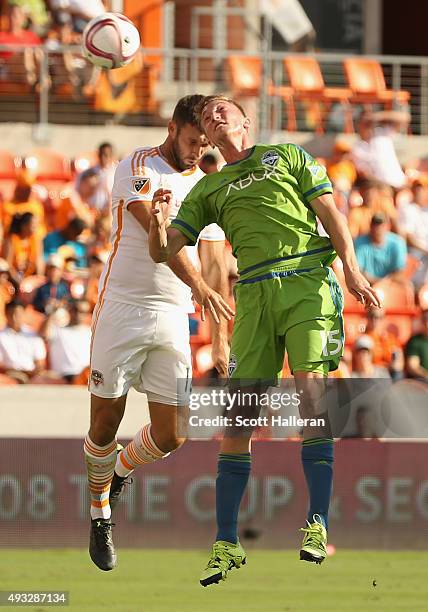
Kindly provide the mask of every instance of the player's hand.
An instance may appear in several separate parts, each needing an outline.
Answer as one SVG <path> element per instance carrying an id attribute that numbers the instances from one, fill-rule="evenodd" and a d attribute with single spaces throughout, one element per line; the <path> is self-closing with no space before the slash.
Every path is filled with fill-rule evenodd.
<path id="1" fill-rule="evenodd" d="M 228 364 L 229 360 L 230 348 L 227 338 L 223 336 L 219 336 L 214 339 L 212 345 L 211 355 L 214 368 L 218 371 L 220 378 L 226 378 L 228 374 Z"/>
<path id="2" fill-rule="evenodd" d="M 374 306 L 380 308 L 382 305 L 381 300 L 377 292 L 370 284 L 360 271 L 351 272 L 345 273 L 345 281 L 348 289 L 355 298 L 366 307 Z"/>
<path id="3" fill-rule="evenodd" d="M 228 320 L 230 320 L 235 314 L 233 310 L 222 297 L 222 296 L 212 289 L 202 280 L 200 280 L 192 286 L 192 291 L 194 299 L 197 301 L 201 308 L 201 317 L 202 321 L 206 320 L 205 311 L 209 310 L 215 322 L 219 323 L 221 316 Z"/>
<path id="4" fill-rule="evenodd" d="M 167 223 L 169 219 L 169 214 L 172 197 L 172 193 L 171 190 L 160 188 L 154 194 L 152 201 L 151 213 L 154 219 L 159 227 L 164 227 Z"/>

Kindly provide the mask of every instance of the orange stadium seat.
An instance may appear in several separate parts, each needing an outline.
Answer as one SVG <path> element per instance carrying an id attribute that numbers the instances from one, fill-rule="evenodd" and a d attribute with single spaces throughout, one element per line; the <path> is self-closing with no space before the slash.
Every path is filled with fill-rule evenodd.
<path id="1" fill-rule="evenodd" d="M 16 184 L 17 174 L 17 168 L 20 167 L 21 159 L 15 156 L 8 151 L 0 150 L 0 193 L 5 201 L 10 200 L 13 196 Z"/>
<path id="2" fill-rule="evenodd" d="M 96 151 L 91 151 L 87 152 L 81 153 L 74 158 L 73 162 L 73 166 L 76 173 L 80 173 L 98 164 L 98 157 Z"/>
<path id="3" fill-rule="evenodd" d="M 231 56 L 226 59 L 226 76 L 232 92 L 232 97 L 238 99 L 244 97 L 259 97 L 262 85 L 262 61 L 259 57 Z M 278 96 L 284 102 L 287 112 L 287 130 L 292 131 L 296 131 L 296 118 L 293 97 L 293 92 L 292 88 L 284 86 L 276 86 L 269 82 L 268 89 L 269 96 Z"/>
<path id="4" fill-rule="evenodd" d="M 283 60 L 290 82 L 295 100 L 299 100 L 312 103 L 315 114 L 315 131 L 322 134 L 324 131 L 325 120 L 333 103 L 338 103 L 342 106 L 344 113 L 344 128 L 347 133 L 354 133 L 352 114 L 352 108 L 350 102 L 352 91 L 348 88 L 336 88 L 326 87 L 323 78 L 319 63 L 315 58 L 307 56 L 290 56 Z"/>
<path id="5" fill-rule="evenodd" d="M 69 159 L 60 153 L 47 148 L 39 148 L 31 151 L 24 160 L 25 167 L 33 171 L 36 176 L 37 181 L 41 184 L 48 190 L 50 199 L 54 202 L 59 200 L 63 189 L 72 178 L 71 165 Z"/>
<path id="6" fill-rule="evenodd" d="M 402 90 L 393 90 L 387 89 L 383 72 L 382 67 L 378 61 L 357 57 L 345 59 L 343 64 L 345 73 L 349 87 L 352 91 L 352 103 L 367 105 L 378 104 L 383 104 L 385 108 L 389 109 L 393 108 L 394 102 L 403 105 L 408 105 L 410 98 L 410 92 Z"/>
<path id="7" fill-rule="evenodd" d="M 382 300 L 384 308 L 389 312 L 414 313 L 415 311 L 415 298 L 413 286 L 410 282 L 403 283 L 386 280 L 384 281 L 380 281 L 376 284 L 376 288 Z"/>
<path id="8" fill-rule="evenodd" d="M 39 181 L 43 182 L 44 181 L 58 181 L 67 182 L 72 178 L 70 161 L 62 154 L 47 148 L 45 149 L 41 148 L 39 149 L 35 149 L 28 154 L 25 159 L 25 167 L 33 171 Z"/>

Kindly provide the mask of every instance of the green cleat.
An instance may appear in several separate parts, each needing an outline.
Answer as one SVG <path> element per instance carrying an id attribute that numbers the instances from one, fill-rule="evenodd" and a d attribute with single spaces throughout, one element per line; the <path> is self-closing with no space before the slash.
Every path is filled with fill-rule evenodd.
<path id="1" fill-rule="evenodd" d="M 308 527 L 299 529 L 305 533 L 300 552 L 300 559 L 303 560 L 316 563 L 321 565 L 327 554 L 326 550 L 327 540 L 327 532 L 318 514 L 314 514 L 313 517 L 314 522 L 312 523 L 307 522 Z"/>
<path id="2" fill-rule="evenodd" d="M 209 585 L 218 583 L 222 580 L 226 580 L 229 570 L 235 567 L 237 569 L 246 564 L 246 554 L 239 541 L 235 544 L 224 541 L 216 541 L 213 545 L 210 558 L 206 567 L 202 573 L 200 580 L 200 584 L 205 587 Z"/>

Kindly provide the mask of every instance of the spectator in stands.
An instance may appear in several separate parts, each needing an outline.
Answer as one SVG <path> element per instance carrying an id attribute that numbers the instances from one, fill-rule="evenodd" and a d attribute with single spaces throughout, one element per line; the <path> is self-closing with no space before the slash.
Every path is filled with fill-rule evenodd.
<path id="1" fill-rule="evenodd" d="M 17 287 L 12 281 L 10 275 L 9 266 L 6 260 L 0 258 L 0 329 L 4 328 L 6 324 L 5 308 L 8 303 L 12 301 L 16 293 Z"/>
<path id="2" fill-rule="evenodd" d="M 424 310 L 422 313 L 422 329 L 421 333 L 415 335 L 410 338 L 405 348 L 406 365 L 406 369 L 408 376 L 422 381 L 428 383 L 428 310 Z"/>
<path id="3" fill-rule="evenodd" d="M 47 278 L 47 282 L 39 287 L 36 291 L 33 301 L 33 307 L 38 311 L 47 315 L 57 309 L 60 305 L 64 305 L 71 297 L 69 285 L 62 279 L 64 261 L 59 255 L 53 254 L 47 258 L 45 274 Z"/>
<path id="4" fill-rule="evenodd" d="M 399 228 L 408 245 L 409 253 L 420 261 L 420 266 L 412 280 L 417 288 L 424 284 L 427 280 L 428 274 L 428 181 L 424 177 L 419 180 L 414 182 L 412 187 L 413 197 L 413 202 L 402 202 L 399 208 Z"/>
<path id="5" fill-rule="evenodd" d="M 349 194 L 352 187 L 357 178 L 357 174 L 355 166 L 350 156 L 350 145 L 346 140 L 337 139 L 334 145 L 332 154 L 327 163 L 327 169 L 328 175 L 335 188 L 345 194 Z"/>
<path id="6" fill-rule="evenodd" d="M 402 378 L 404 373 L 404 356 L 397 337 L 388 331 L 384 326 L 385 314 L 384 309 L 373 308 L 369 308 L 367 312 L 367 320 L 364 334 L 373 341 L 373 364 L 388 368 L 392 379 L 395 380 Z"/>
<path id="7" fill-rule="evenodd" d="M 31 212 L 27 212 L 22 215 L 15 215 L 12 220 L 8 236 L 6 238 L 3 247 L 3 255 L 10 267 L 10 273 L 14 281 L 18 283 L 25 277 L 36 274 L 41 274 L 43 270 L 43 266 L 41 242 L 37 232 L 37 224 L 34 216 Z"/>
<path id="8" fill-rule="evenodd" d="M 405 241 L 399 236 L 389 231 L 389 225 L 386 217 L 382 213 L 377 213 L 372 217 L 369 234 L 358 237 L 355 243 L 355 248 L 358 262 L 361 269 L 366 277 L 372 284 L 377 282 L 378 280 L 387 278 L 399 281 L 403 279 L 402 271 L 405 269 L 407 251 Z"/>
<path id="9" fill-rule="evenodd" d="M 57 253 L 59 249 L 65 245 L 71 247 L 77 259 L 76 264 L 78 268 L 87 267 L 87 249 L 86 245 L 79 241 L 83 233 L 87 228 L 86 222 L 79 218 L 73 218 L 63 230 L 49 233 L 44 240 L 43 244 L 44 248 L 44 257 L 46 261 L 50 255 Z"/>
<path id="10" fill-rule="evenodd" d="M 97 303 L 98 297 L 98 293 L 99 279 L 106 263 L 108 258 L 108 254 L 105 250 L 92 255 L 89 259 L 89 265 L 88 276 L 85 295 L 90 305 L 92 311 Z"/>
<path id="11" fill-rule="evenodd" d="M 74 30 L 77 32 L 82 33 L 87 23 L 93 18 L 106 12 L 106 8 L 101 0 L 50 0 L 50 7 L 52 12 L 59 13 L 64 13 L 63 17 L 70 17 L 72 21 Z"/>
<path id="12" fill-rule="evenodd" d="M 72 383 L 89 365 L 90 357 L 91 329 L 87 322 L 89 310 L 89 303 L 84 300 L 73 300 L 68 303 L 69 321 L 68 326 L 62 327 L 55 324 L 55 309 L 50 313 L 43 327 L 41 332 L 48 345 L 51 371 L 62 377 L 66 383 Z"/>
<path id="13" fill-rule="evenodd" d="M 93 229 L 90 241 L 90 246 L 91 254 L 96 254 L 105 251 L 110 251 L 111 245 L 110 239 L 111 237 L 111 215 L 109 214 L 97 218 Z"/>
<path id="14" fill-rule="evenodd" d="M 100 178 L 98 173 L 94 168 L 90 168 L 83 172 L 77 177 L 75 188 L 71 190 L 68 196 L 62 200 L 57 210 L 56 216 L 55 227 L 59 230 L 63 230 L 73 218 L 77 217 L 83 220 L 88 227 L 92 228 L 96 217 L 96 211 L 91 207 L 90 202 L 97 190 L 100 182 Z"/>
<path id="15" fill-rule="evenodd" d="M 358 189 L 361 196 L 360 202 L 353 192 L 353 202 L 349 201 L 351 206 L 348 216 L 348 223 L 351 234 L 354 239 L 361 235 L 368 234 L 370 229 L 371 220 L 374 214 L 381 213 L 387 217 L 395 230 L 396 224 L 397 212 L 394 206 L 393 199 L 383 192 L 384 186 L 374 181 L 367 180 L 363 180 L 356 183 L 354 187 Z M 352 205 L 354 201 L 355 205 Z"/>
<path id="16" fill-rule="evenodd" d="M 390 374 L 386 368 L 374 364 L 373 357 L 374 342 L 368 335 L 362 335 L 355 342 L 353 353 L 352 378 L 390 378 Z"/>
<path id="17" fill-rule="evenodd" d="M 37 335 L 33 332 L 26 329 L 24 325 L 24 305 L 18 301 L 12 301 L 6 305 L 6 316 L 7 324 L 5 328 L 0 331 L 0 373 L 5 374 L 21 383 L 25 383 L 29 382 L 45 368 L 46 362 L 46 349 L 42 338 Z"/>
<path id="18" fill-rule="evenodd" d="M 398 160 L 393 141 L 393 135 L 399 127 L 409 122 L 410 118 L 407 113 L 400 113 L 391 111 L 374 114 L 363 112 L 359 120 L 359 139 L 354 145 L 351 152 L 351 156 L 360 177 L 385 183 L 395 188 L 399 188 L 406 184 L 406 177 Z"/>
<path id="19" fill-rule="evenodd" d="M 202 158 L 199 164 L 199 166 L 204 173 L 207 174 L 213 173 L 218 171 L 219 167 L 218 158 L 212 153 L 206 153 Z"/>
<path id="20" fill-rule="evenodd" d="M 111 196 L 113 185 L 115 172 L 117 165 L 115 158 L 113 145 L 108 142 L 104 142 L 99 145 L 97 153 L 98 157 L 98 164 L 92 168 L 97 172 L 99 179 L 97 189 L 89 201 L 90 206 L 94 209 L 101 212 L 107 212 L 110 210 L 111 202 Z"/>
<path id="21" fill-rule="evenodd" d="M 38 235 L 41 239 L 46 235 L 45 214 L 43 205 L 33 192 L 33 186 L 36 178 L 27 170 L 21 170 L 18 174 L 17 182 L 11 202 L 4 202 L 0 207 L 1 220 L 3 224 L 4 234 L 8 233 L 12 219 L 17 214 L 22 214 L 29 212 L 33 214 L 37 224 L 37 231 Z"/>
<path id="22" fill-rule="evenodd" d="M 41 41 L 39 37 L 27 27 L 28 20 L 24 5 L 18 2 L 9 2 L 7 15 L 8 19 L 8 29 L 0 32 L 0 45 L 26 45 L 25 51 L 2 51 L 0 54 L 0 80 L 11 81 L 15 83 L 25 83 L 33 87 L 37 86 L 40 71 L 39 68 L 41 57 L 40 51 Z M 24 71 L 21 70 L 24 65 Z"/>

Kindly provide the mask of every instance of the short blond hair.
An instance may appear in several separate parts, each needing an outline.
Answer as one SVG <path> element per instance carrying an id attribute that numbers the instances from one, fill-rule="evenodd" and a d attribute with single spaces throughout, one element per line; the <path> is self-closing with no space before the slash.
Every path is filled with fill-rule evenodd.
<path id="1" fill-rule="evenodd" d="M 214 95 L 204 96 L 202 99 L 195 107 L 194 112 L 196 120 L 200 130 L 203 131 L 201 123 L 202 114 L 205 107 L 211 102 L 216 100 L 229 102 L 239 109 L 243 116 L 246 117 L 246 113 L 244 109 L 238 102 L 231 98 L 225 95 L 221 94 L 212 94 Z"/>

